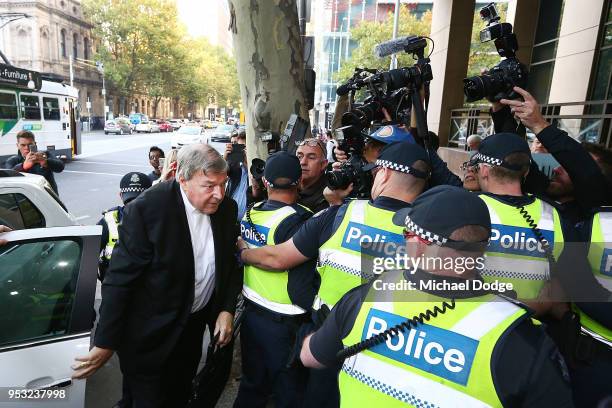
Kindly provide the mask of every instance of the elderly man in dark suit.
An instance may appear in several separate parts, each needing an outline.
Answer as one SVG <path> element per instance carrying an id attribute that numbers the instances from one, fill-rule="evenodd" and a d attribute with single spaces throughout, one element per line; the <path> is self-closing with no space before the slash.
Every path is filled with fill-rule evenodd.
<path id="1" fill-rule="evenodd" d="M 103 286 L 99 320 L 93 347 L 87 356 L 77 358 L 74 378 L 86 378 L 92 374 L 117 351 L 124 378 L 124 394 L 119 406 L 152 407 L 183 407 L 189 397 L 190 387 L 200 359 L 204 329 L 207 324 L 214 335 L 218 334 L 218 344 L 225 345 L 231 340 L 233 317 L 237 298 L 242 286 L 242 273 L 234 256 L 235 242 L 238 235 L 236 202 L 224 196 L 227 174 L 227 164 L 217 151 L 209 145 L 197 144 L 182 148 L 178 155 L 177 181 L 163 182 L 150 189 L 126 206 L 119 236 Z"/>

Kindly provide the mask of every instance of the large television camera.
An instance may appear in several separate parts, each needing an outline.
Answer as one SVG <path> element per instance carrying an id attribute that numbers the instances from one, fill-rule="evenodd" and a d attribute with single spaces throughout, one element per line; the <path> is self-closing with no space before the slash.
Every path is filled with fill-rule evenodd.
<path id="1" fill-rule="evenodd" d="M 518 42 L 510 23 L 500 23 L 500 18 L 493 2 L 479 10 L 481 18 L 487 22 L 487 26 L 480 32 L 480 42 L 487 42 L 493 40 L 499 55 L 503 58 L 497 65 L 489 69 L 488 73 L 478 76 L 469 77 L 464 79 L 464 92 L 467 102 L 473 102 L 485 98 L 496 102 L 502 99 L 516 99 L 519 95 L 512 90 L 515 85 L 525 89 L 527 83 L 528 75 L 526 67 L 517 59 L 515 54 L 518 49 Z"/>
<path id="2" fill-rule="evenodd" d="M 433 79 L 429 58 L 424 55 L 427 42 L 425 37 L 409 36 L 376 45 L 375 54 L 380 58 L 399 52 L 406 52 L 414 55 L 416 62 L 413 66 L 383 71 L 357 67 L 353 76 L 336 90 L 339 96 L 349 94 L 349 110 L 342 115 L 341 123 L 342 127 L 336 129 L 335 134 L 339 149 L 347 153 L 349 158 L 339 170 L 325 172 L 329 189 L 345 189 L 353 182 L 353 197 L 363 198 L 369 197 L 372 180 L 370 173 L 361 170 L 366 163 L 362 156 L 365 143 L 371 129 L 384 125 L 397 124 L 409 126 L 411 119 L 411 113 L 414 109 L 418 134 L 427 146 L 428 132 L 424 108 L 419 91 Z M 365 90 L 366 96 L 362 102 L 355 102 L 355 93 L 360 90 Z M 383 107 L 392 120 L 387 121 L 383 109 Z"/>

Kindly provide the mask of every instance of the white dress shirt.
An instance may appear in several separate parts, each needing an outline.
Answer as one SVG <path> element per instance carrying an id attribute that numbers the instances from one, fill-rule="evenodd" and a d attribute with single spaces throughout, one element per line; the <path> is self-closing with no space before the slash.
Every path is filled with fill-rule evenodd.
<path id="1" fill-rule="evenodd" d="M 181 186 L 180 189 L 184 204 L 191 237 L 191 241 L 194 259 L 195 279 L 195 289 L 194 300 L 192 308 L 192 313 L 201 309 L 207 304 L 211 297 L 215 286 L 215 250 L 210 218 L 210 216 L 199 211 L 190 203 Z"/>

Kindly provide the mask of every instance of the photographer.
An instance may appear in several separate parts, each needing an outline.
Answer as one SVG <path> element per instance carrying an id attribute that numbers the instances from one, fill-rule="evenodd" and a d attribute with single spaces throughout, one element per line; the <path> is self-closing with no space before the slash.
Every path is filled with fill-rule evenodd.
<path id="1" fill-rule="evenodd" d="M 298 143 L 296 155 L 299 160 L 302 171 L 302 177 L 299 188 L 299 195 L 298 204 L 305 206 L 314 213 L 316 213 L 330 206 L 324 197 L 323 192 L 326 186 L 324 174 L 328 163 L 326 157 L 327 155 L 325 147 L 321 140 L 313 138 L 305 139 Z"/>
<path id="2" fill-rule="evenodd" d="M 252 201 L 252 197 L 249 193 L 249 180 L 245 149 L 246 145 L 246 132 L 242 131 L 233 134 L 230 140 L 232 142 L 226 145 L 226 149 L 224 154 L 224 158 L 227 162 L 229 167 L 228 176 L 228 183 L 226 189 L 226 194 L 234 200 L 238 206 L 238 222 L 242 219 L 248 205 Z"/>
<path id="3" fill-rule="evenodd" d="M 10 157 L 5 164 L 5 168 L 14 170 L 20 172 L 24 172 L 43 176 L 49 183 L 54 192 L 58 195 L 58 190 L 53 173 L 56 172 L 58 173 L 64 171 L 64 163 L 60 160 L 56 158 L 48 151 L 38 151 L 36 145 L 35 136 L 31 131 L 23 130 L 17 133 L 17 145 L 18 151 L 17 155 Z"/>
<path id="4" fill-rule="evenodd" d="M 558 161 L 561 166 L 555 170 L 553 179 L 544 181 L 535 191 L 544 189 L 547 195 L 561 204 L 561 214 L 573 225 L 587 219 L 595 207 L 612 204 L 612 190 L 601 168 L 603 161 L 596 161 L 584 148 L 581 144 L 569 136 L 565 131 L 561 130 L 547 122 L 542 116 L 539 105 L 530 93 L 519 87 L 514 87 L 514 91 L 521 95 L 524 101 L 503 99 L 499 102 L 510 108 L 510 112 L 526 127 L 531 130 L 549 153 Z"/>

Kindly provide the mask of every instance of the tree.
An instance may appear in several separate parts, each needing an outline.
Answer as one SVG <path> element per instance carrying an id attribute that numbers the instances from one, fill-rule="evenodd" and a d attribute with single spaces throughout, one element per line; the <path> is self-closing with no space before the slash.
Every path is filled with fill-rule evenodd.
<path id="1" fill-rule="evenodd" d="M 268 153 L 265 143 L 261 141 L 261 137 L 269 132 L 279 134 L 283 132 L 290 115 L 294 113 L 308 121 L 308 113 L 305 103 L 303 50 L 299 30 L 296 0 L 229 0 L 231 27 L 238 71 L 243 109 L 246 115 L 247 149 L 249 160 L 255 157 L 266 158 Z"/>
<path id="2" fill-rule="evenodd" d="M 374 54 L 374 49 L 377 44 L 391 39 L 393 31 L 393 15 L 389 14 L 388 18 L 384 22 L 364 21 L 351 30 L 351 39 L 359 45 L 352 52 L 351 56 L 348 60 L 341 62 L 341 68 L 335 76 L 336 81 L 343 82 L 352 76 L 355 68 L 389 69 L 390 61 L 390 57 L 382 58 L 377 58 Z M 416 35 L 425 36 L 429 35 L 431 24 L 431 12 L 424 13 L 420 20 L 405 7 L 400 8 L 400 14 L 398 30 L 398 37 L 410 35 Z M 398 66 L 409 66 L 415 64 L 412 56 L 405 54 L 398 54 Z M 429 45 L 425 52 L 428 53 Z"/>

